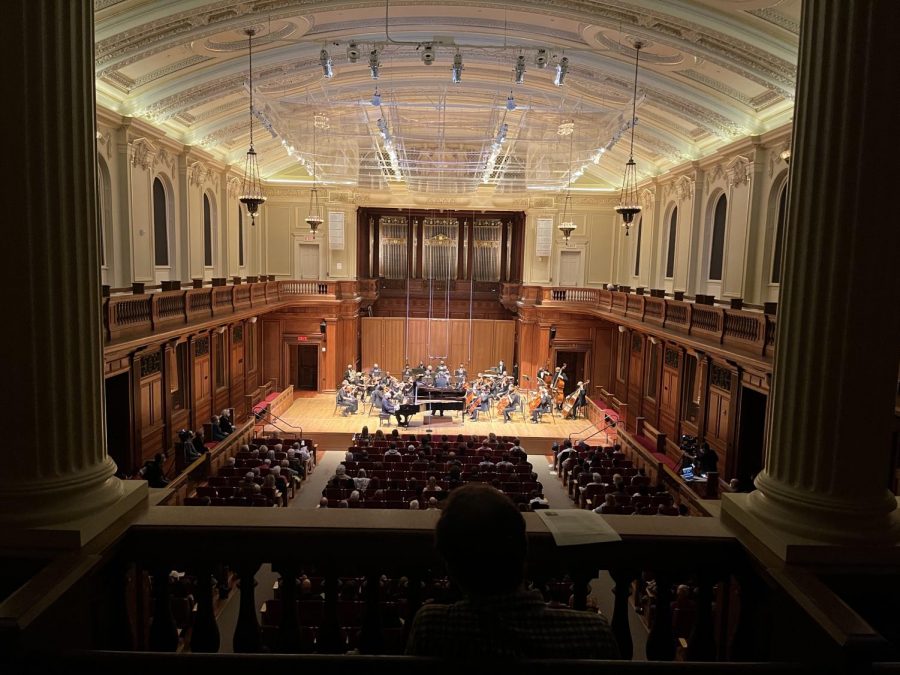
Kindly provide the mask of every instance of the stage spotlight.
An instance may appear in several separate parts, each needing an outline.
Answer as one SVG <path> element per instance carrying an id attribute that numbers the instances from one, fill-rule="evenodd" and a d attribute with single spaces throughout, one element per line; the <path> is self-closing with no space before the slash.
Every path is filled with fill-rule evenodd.
<path id="1" fill-rule="evenodd" d="M 453 64 L 451 70 L 451 79 L 453 83 L 457 84 L 461 82 L 461 76 L 463 68 L 462 60 L 462 56 L 458 51 L 454 57 Z"/>
<path id="2" fill-rule="evenodd" d="M 380 94 L 376 86 L 376 88 L 371 100 L 371 104 L 376 107 L 380 106 L 382 101 Z"/>
<path id="3" fill-rule="evenodd" d="M 435 53 L 433 45 L 429 44 L 423 45 L 421 59 L 425 65 L 431 65 L 434 61 L 435 57 Z"/>
<path id="4" fill-rule="evenodd" d="M 567 57 L 562 57 L 557 65 L 556 75 L 553 83 L 557 86 L 563 86 L 569 65 L 569 61 Z"/>
<path id="5" fill-rule="evenodd" d="M 516 62 L 515 71 L 515 84 L 523 84 L 525 80 L 525 70 L 526 72 L 525 55 L 519 55 Z"/>
<path id="6" fill-rule="evenodd" d="M 369 61 L 370 73 L 372 79 L 377 80 L 379 76 L 380 62 L 378 56 L 378 51 L 374 49 L 370 53 Z"/>
<path id="7" fill-rule="evenodd" d="M 549 61 L 549 54 L 547 50 L 542 48 L 537 50 L 535 57 L 535 65 L 540 69 L 545 69 Z"/>
<path id="8" fill-rule="evenodd" d="M 511 111 L 515 110 L 517 106 L 513 95 L 512 90 L 507 98 L 506 107 L 506 111 Z"/>
<path id="9" fill-rule="evenodd" d="M 330 79 L 334 76 L 333 63 L 326 49 L 322 49 L 320 53 L 320 64 L 323 70 L 323 76 Z"/>
<path id="10" fill-rule="evenodd" d="M 356 63 L 360 56 L 360 52 L 359 48 L 357 44 L 351 41 L 347 48 L 347 57 L 350 63 Z"/>

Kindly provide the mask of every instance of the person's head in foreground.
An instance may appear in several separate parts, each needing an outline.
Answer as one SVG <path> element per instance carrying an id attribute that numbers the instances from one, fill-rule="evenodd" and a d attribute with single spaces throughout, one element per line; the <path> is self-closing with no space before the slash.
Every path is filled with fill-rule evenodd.
<path id="1" fill-rule="evenodd" d="M 437 550 L 445 561 L 450 575 L 466 595 L 493 595 L 515 592 L 522 583 L 527 546 L 524 520 L 519 510 L 508 497 L 494 488 L 481 484 L 471 484 L 455 489 L 446 500 L 435 533 Z"/>

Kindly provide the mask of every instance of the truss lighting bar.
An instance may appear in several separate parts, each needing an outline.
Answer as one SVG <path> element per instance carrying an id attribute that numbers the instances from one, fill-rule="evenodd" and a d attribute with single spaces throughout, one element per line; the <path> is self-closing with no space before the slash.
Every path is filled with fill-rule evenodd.
<path id="1" fill-rule="evenodd" d="M 380 63 L 377 49 L 373 49 L 370 53 L 369 60 L 369 65 L 371 77 L 373 80 L 377 80 L 379 76 Z"/>
<path id="2" fill-rule="evenodd" d="M 323 76 L 329 79 L 334 77 L 333 62 L 326 49 L 322 49 L 320 53 L 320 64 L 323 70 Z"/>
<path id="3" fill-rule="evenodd" d="M 524 84 L 525 80 L 525 74 L 526 70 L 525 57 L 524 55 L 519 55 L 516 62 L 515 71 L 515 84 Z"/>
<path id="4" fill-rule="evenodd" d="M 562 57 L 556 67 L 556 75 L 553 83 L 557 86 L 563 86 L 569 67 L 569 61 L 567 57 Z"/>
<path id="5" fill-rule="evenodd" d="M 453 64 L 451 70 L 451 79 L 454 84 L 457 84 L 461 82 L 461 78 L 463 67 L 462 57 L 461 53 L 457 52 L 454 57 Z"/>

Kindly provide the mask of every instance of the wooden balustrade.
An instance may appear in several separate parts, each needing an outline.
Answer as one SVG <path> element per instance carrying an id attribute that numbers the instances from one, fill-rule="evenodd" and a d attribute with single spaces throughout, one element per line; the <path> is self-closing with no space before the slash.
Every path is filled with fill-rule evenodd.
<path id="1" fill-rule="evenodd" d="M 320 654 L 341 654 L 349 648 L 339 578 L 367 578 L 367 587 L 354 606 L 359 634 L 356 643 L 363 655 L 402 651 L 402 639 L 389 642 L 382 618 L 384 607 L 377 591 L 381 574 L 409 580 L 403 617 L 407 626 L 425 597 L 422 583 L 444 575 L 432 543 L 437 511 L 314 510 L 213 507 L 151 506 L 107 540 L 101 549 L 67 555 L 39 571 L 0 605 L 0 636 L 30 658 L 70 651 L 115 650 L 121 667 L 140 662 L 144 651 L 216 653 L 223 642 L 215 611 L 216 595 L 229 594 L 228 571 L 238 582 L 240 596 L 232 646 L 235 652 L 258 654 L 267 647 L 283 654 L 315 649 Z M 528 578 L 539 584 L 555 579 L 568 585 L 574 609 L 587 607 L 590 580 L 606 569 L 615 581 L 611 624 L 624 661 L 632 658 L 634 640 L 629 628 L 630 598 L 637 595 L 646 615 L 654 617 L 645 646 L 649 660 L 672 661 L 680 650 L 670 605 L 673 585 L 687 582 L 697 589 L 693 626 L 684 655 L 693 661 L 768 661 L 789 656 L 792 662 L 853 657 L 857 663 L 873 660 L 885 644 L 883 637 L 805 568 L 793 568 L 789 574 L 760 562 L 719 519 L 654 516 L 603 516 L 622 541 L 559 548 L 538 514 L 524 513 L 528 540 Z M 284 579 L 295 580 L 301 571 L 314 570 L 323 581 L 315 645 L 299 615 L 299 585 L 278 583 L 277 609 L 264 633 L 258 621 L 257 571 L 267 562 Z M 170 570 L 180 570 L 194 578 L 195 609 L 191 628 L 179 637 L 173 610 Z M 266 662 L 221 655 L 220 666 L 245 668 Z M 194 656 L 173 657 L 171 668 L 195 667 L 198 662 Z M 90 598 L 79 607 L 78 621 L 71 621 L 72 602 Z M 351 668 L 354 660 L 339 656 L 336 667 Z M 640 594 L 650 579 L 655 581 L 655 594 Z"/>

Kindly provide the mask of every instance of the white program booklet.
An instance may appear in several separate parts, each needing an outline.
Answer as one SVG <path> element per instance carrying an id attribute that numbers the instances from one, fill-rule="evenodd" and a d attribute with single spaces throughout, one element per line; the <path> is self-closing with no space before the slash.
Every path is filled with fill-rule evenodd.
<path id="1" fill-rule="evenodd" d="M 600 543 L 622 540 L 619 535 L 607 522 L 602 516 L 591 511 L 579 509 L 563 510 L 550 510 L 537 510 L 539 516 L 547 526 L 553 536 L 557 546 L 567 546 Z"/>

